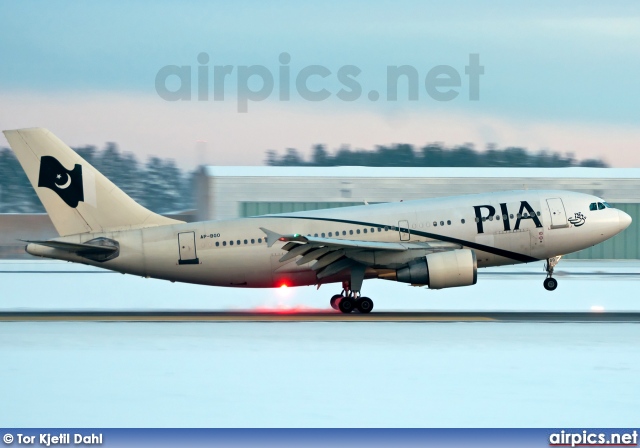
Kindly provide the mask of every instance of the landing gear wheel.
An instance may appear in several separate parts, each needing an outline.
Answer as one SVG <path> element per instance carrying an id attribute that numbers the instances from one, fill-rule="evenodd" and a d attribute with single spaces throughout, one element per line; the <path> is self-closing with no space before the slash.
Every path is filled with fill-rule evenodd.
<path id="1" fill-rule="evenodd" d="M 330 303 L 331 307 L 335 310 L 339 310 L 338 305 L 338 299 L 340 299 L 344 297 L 338 293 L 337 295 L 335 295 L 330 299 Z"/>
<path id="2" fill-rule="evenodd" d="M 348 314 L 346 313 L 350 313 L 354 310 L 355 306 L 355 303 L 353 298 L 351 297 L 342 297 L 340 301 L 338 303 L 339 310 L 343 313 Z"/>
<path id="3" fill-rule="evenodd" d="M 545 279 L 543 284 L 545 289 L 549 291 L 552 291 L 556 289 L 558 284 L 557 280 L 551 277 Z"/>
<path id="4" fill-rule="evenodd" d="M 372 300 L 370 298 L 366 297 L 361 297 L 361 298 L 357 300 L 356 305 L 358 310 L 362 313 L 368 313 L 372 310 L 374 305 Z"/>
<path id="5" fill-rule="evenodd" d="M 551 276 L 553 275 L 555 266 L 560 262 L 561 256 L 557 256 L 546 259 L 548 260 L 545 265 L 545 269 L 547 273 L 547 278 L 545 279 L 543 284 L 545 289 L 549 291 L 553 291 L 557 288 L 558 282 Z"/>

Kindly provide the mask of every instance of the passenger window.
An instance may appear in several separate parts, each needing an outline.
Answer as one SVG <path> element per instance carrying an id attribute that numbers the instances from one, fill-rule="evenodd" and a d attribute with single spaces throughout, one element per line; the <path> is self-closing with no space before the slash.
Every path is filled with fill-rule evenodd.
<path id="1" fill-rule="evenodd" d="M 314 237 L 318 237 L 318 234 L 316 233 L 315 232 Z"/>
<path id="2" fill-rule="evenodd" d="M 229 244 L 232 245 L 235 243 L 232 241 L 230 241 Z"/>
<path id="3" fill-rule="evenodd" d="M 598 209 L 601 210 L 602 210 L 606 207 L 601 203 L 599 201 L 598 205 Z"/>
<path id="4" fill-rule="evenodd" d="M 512 214 L 510 214 L 510 218 L 513 219 L 514 217 L 514 215 Z"/>
<path id="5" fill-rule="evenodd" d="M 321 236 L 323 238 L 325 238 L 325 233 L 322 233 Z"/>
<path id="6" fill-rule="evenodd" d="M 589 206 L 589 210 L 592 211 L 593 211 L 597 210 L 597 206 L 596 203 L 591 203 Z"/>
<path id="7" fill-rule="evenodd" d="M 251 244 L 255 244 L 255 239 L 251 239 Z"/>
<path id="8" fill-rule="evenodd" d="M 226 241 L 223 241 L 223 246 L 226 246 L 227 242 L 226 244 Z"/>
<path id="9" fill-rule="evenodd" d="M 437 222 L 434 221 L 433 224 L 434 227 L 437 227 Z"/>
<path id="10" fill-rule="evenodd" d="M 260 237 L 258 240 L 258 243 L 262 243 L 262 239 Z"/>
<path id="11" fill-rule="evenodd" d="M 245 245 L 248 244 L 248 240 L 245 239 L 244 242 Z"/>
<path id="12" fill-rule="evenodd" d="M 496 215 L 495 219 L 498 220 L 500 220 L 500 215 Z"/>
<path id="13" fill-rule="evenodd" d="M 345 236 L 346 236 L 346 231 L 342 231 L 342 235 Z"/>
<path id="14" fill-rule="evenodd" d="M 444 226 L 444 221 L 440 221 L 440 225 L 443 226 Z"/>
<path id="15" fill-rule="evenodd" d="M 372 234 L 373 233 L 375 232 L 375 228 L 371 228 L 370 230 Z"/>
<path id="16" fill-rule="evenodd" d="M 349 233 L 351 235 L 353 235 L 353 230 L 350 230 Z"/>
<path id="17" fill-rule="evenodd" d="M 356 232 L 358 234 L 360 234 L 360 229 L 357 229 Z"/>
<path id="18" fill-rule="evenodd" d="M 332 237 L 332 232 L 329 232 L 328 235 L 330 237 Z"/>
<path id="19" fill-rule="evenodd" d="M 541 216 L 541 212 L 539 211 L 537 211 L 537 216 Z"/>
<path id="20" fill-rule="evenodd" d="M 219 242 L 216 242 L 216 247 L 219 247 Z"/>
<path id="21" fill-rule="evenodd" d="M 363 231 L 366 235 L 367 232 L 367 229 L 365 229 L 367 228 L 363 229 Z"/>
<path id="22" fill-rule="evenodd" d="M 464 224 L 465 224 L 465 219 L 461 219 L 461 223 Z"/>
<path id="23" fill-rule="evenodd" d="M 447 225 L 451 225 L 451 221 L 449 219 L 447 222 Z"/>
<path id="24" fill-rule="evenodd" d="M 378 228 L 378 232 L 381 232 L 382 230 L 379 226 Z"/>

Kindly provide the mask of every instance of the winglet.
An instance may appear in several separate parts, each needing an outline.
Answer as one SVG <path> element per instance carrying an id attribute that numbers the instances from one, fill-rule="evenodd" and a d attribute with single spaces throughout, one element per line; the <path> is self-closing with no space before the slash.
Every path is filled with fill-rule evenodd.
<path id="1" fill-rule="evenodd" d="M 261 229 L 267 236 L 267 241 L 268 247 L 272 247 L 275 242 L 279 240 L 282 236 L 282 235 L 262 227 L 260 227 L 260 231 Z"/>
<path id="2" fill-rule="evenodd" d="M 296 234 L 282 235 L 262 227 L 259 228 L 267 235 L 267 239 L 268 247 L 271 247 L 276 241 L 289 242 L 293 241 L 302 242 L 308 242 L 307 238 L 300 234 Z"/>

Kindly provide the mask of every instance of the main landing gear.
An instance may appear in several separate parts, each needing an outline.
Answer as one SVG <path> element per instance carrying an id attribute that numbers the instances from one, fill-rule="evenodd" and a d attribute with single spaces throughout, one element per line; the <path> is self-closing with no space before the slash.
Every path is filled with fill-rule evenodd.
<path id="1" fill-rule="evenodd" d="M 351 290 L 349 282 L 345 281 L 343 284 L 343 290 L 341 294 L 334 295 L 330 300 L 331 307 L 344 313 L 348 314 L 356 310 L 362 313 L 370 313 L 374 305 L 372 300 L 367 297 L 361 297 L 358 291 Z"/>
<path id="2" fill-rule="evenodd" d="M 560 260 L 561 256 L 557 256 L 548 259 L 545 265 L 545 269 L 547 272 L 547 277 L 543 283 L 545 289 L 549 291 L 553 291 L 557 288 L 558 284 L 557 280 L 553 278 L 554 267 L 557 265 Z"/>

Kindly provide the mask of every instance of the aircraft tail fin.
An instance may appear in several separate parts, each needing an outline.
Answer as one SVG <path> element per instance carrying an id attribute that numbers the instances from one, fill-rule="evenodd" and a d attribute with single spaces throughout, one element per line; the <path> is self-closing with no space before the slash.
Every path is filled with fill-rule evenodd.
<path id="1" fill-rule="evenodd" d="M 149 227 L 183 222 L 174 220 L 154 213 L 137 203 L 48 130 L 41 128 L 25 129 L 4 131 L 6 137 L 60 236 Z"/>

